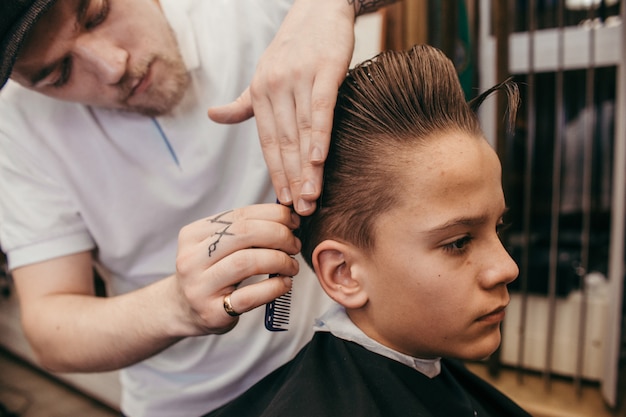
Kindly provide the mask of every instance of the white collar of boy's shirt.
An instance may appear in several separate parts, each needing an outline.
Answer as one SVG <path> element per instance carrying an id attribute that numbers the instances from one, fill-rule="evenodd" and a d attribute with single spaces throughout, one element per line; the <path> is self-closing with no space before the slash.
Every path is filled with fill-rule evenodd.
<path id="1" fill-rule="evenodd" d="M 337 304 L 330 309 L 321 317 L 317 319 L 314 328 L 317 331 L 326 331 L 341 339 L 354 342 L 373 352 L 401 363 L 415 369 L 430 378 L 433 378 L 441 373 L 441 358 L 427 359 L 416 358 L 396 351 L 383 345 L 369 337 L 351 321 L 343 306 Z"/>
<path id="2" fill-rule="evenodd" d="M 191 71 L 198 68 L 200 64 L 199 54 L 194 34 L 192 28 L 192 24 L 187 13 L 191 6 L 190 1 L 180 0 L 160 0 L 159 2 L 162 8 L 164 14 L 176 37 L 181 55 L 188 71 Z"/>

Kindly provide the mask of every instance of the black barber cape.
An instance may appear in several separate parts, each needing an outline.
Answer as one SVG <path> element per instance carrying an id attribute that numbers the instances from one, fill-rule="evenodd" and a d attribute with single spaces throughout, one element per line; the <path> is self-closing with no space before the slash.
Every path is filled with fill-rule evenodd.
<path id="1" fill-rule="evenodd" d="M 372 352 L 355 343 L 340 339 L 327 332 L 317 332 L 310 343 L 305 346 L 294 359 L 267 376 L 239 397 L 204 417 L 388 417 L 397 416 L 442 417 L 505 417 L 530 416 L 526 412 L 488 383 L 472 373 L 457 361 L 442 359 L 440 374 L 432 379 L 410 367 Z"/>

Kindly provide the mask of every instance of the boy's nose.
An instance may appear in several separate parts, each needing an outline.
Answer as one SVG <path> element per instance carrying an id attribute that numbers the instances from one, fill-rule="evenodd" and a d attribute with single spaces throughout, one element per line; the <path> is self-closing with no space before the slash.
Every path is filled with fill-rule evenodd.
<path id="1" fill-rule="evenodd" d="M 494 243 L 487 258 L 488 260 L 483 271 L 483 284 L 487 289 L 501 284 L 508 284 L 514 281 L 519 276 L 519 270 L 518 266 L 498 238 Z"/>

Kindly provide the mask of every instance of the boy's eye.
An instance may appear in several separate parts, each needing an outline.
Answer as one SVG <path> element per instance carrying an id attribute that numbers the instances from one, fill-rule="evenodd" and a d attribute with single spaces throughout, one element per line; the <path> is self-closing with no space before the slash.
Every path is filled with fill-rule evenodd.
<path id="1" fill-rule="evenodd" d="M 467 235 L 443 246 L 445 250 L 454 254 L 459 254 L 464 252 L 471 241 L 473 237 Z"/>
<path id="2" fill-rule="evenodd" d="M 501 222 L 496 225 L 496 232 L 498 235 L 503 232 L 507 230 L 511 225 L 512 224 L 508 223 Z"/>

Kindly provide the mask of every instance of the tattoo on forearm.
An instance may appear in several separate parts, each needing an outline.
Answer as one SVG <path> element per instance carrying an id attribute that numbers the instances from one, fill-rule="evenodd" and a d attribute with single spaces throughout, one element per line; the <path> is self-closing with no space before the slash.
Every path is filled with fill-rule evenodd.
<path id="1" fill-rule="evenodd" d="M 234 234 L 228 232 L 228 229 L 232 226 L 232 222 L 221 220 L 222 217 L 229 213 L 231 211 L 222 213 L 214 217 L 206 219 L 211 223 L 216 224 L 222 224 L 226 226 L 223 229 L 215 233 L 214 239 L 210 244 L 208 248 L 208 256 L 211 257 L 213 253 L 217 250 L 217 246 L 218 244 L 224 236 L 233 236 Z"/>
<path id="2" fill-rule="evenodd" d="M 377 10 L 385 6 L 396 2 L 398 0 L 347 0 L 349 5 L 353 5 L 355 11 L 355 15 L 357 16 L 369 13 Z"/>

